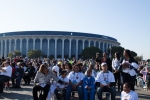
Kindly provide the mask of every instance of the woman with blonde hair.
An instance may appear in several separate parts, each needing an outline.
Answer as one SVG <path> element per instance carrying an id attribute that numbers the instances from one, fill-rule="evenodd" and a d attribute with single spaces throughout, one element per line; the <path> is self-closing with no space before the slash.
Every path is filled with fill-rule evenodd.
<path id="1" fill-rule="evenodd" d="M 39 69 L 39 70 L 36 75 L 34 80 L 34 84 L 35 82 L 36 84 L 33 88 L 32 94 L 33 92 L 33 98 L 34 100 L 38 100 L 37 92 L 41 90 L 42 89 L 44 91 L 43 98 L 42 100 L 46 100 L 46 98 L 48 94 L 50 86 L 50 79 L 53 78 L 53 80 L 57 82 L 58 80 L 58 78 L 54 75 L 53 75 L 52 71 L 48 69 L 48 67 L 44 64 L 42 64 Z"/>

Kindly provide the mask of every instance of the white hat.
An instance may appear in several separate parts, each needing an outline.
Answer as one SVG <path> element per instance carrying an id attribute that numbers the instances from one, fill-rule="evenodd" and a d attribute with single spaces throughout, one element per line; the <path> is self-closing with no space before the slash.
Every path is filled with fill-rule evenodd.
<path id="1" fill-rule="evenodd" d="M 52 71 L 58 72 L 57 73 L 58 76 L 59 74 L 59 67 L 58 66 L 54 66 L 52 69 Z"/>
<path id="2" fill-rule="evenodd" d="M 107 65 L 108 64 L 104 62 L 100 64 L 102 65 L 101 66 Z"/>

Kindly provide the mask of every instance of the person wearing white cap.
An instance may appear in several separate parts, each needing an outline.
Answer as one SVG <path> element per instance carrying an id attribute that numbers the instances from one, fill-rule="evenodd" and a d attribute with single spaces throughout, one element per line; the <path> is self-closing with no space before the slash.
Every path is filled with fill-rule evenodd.
<path id="1" fill-rule="evenodd" d="M 115 88 L 113 88 L 113 83 L 114 85 L 115 81 L 113 73 L 109 71 L 106 63 L 104 61 L 101 65 L 102 69 L 102 71 L 98 73 L 97 77 L 96 78 L 96 79 L 99 84 L 98 88 L 97 89 L 97 95 L 99 100 L 102 100 L 102 94 L 103 92 L 107 92 L 111 93 L 111 100 L 115 100 L 116 92 Z"/>

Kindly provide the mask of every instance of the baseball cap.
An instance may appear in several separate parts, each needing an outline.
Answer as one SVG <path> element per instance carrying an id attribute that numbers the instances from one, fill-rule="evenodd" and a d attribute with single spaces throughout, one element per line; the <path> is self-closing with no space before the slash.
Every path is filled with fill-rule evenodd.
<path id="1" fill-rule="evenodd" d="M 101 65 L 102 66 L 107 65 L 104 61 Z"/>

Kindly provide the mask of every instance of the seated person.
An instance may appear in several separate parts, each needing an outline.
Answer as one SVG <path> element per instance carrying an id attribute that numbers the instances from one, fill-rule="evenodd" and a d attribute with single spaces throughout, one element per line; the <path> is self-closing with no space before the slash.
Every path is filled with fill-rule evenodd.
<path id="1" fill-rule="evenodd" d="M 104 61 L 101 65 L 102 69 L 102 71 L 98 73 L 97 77 L 96 78 L 97 82 L 99 82 L 99 87 L 97 89 L 97 95 L 99 100 L 102 100 L 102 94 L 103 92 L 107 92 L 111 93 L 111 100 L 115 100 L 116 92 L 115 88 L 113 88 L 113 85 L 115 81 L 113 73 L 109 71 L 106 63 Z"/>
<path id="2" fill-rule="evenodd" d="M 11 77 L 11 79 L 13 87 L 20 88 L 21 79 L 22 79 L 24 74 L 24 70 L 21 66 L 21 63 L 19 61 L 17 64 L 18 67 L 15 71 L 15 75 Z M 14 85 L 14 81 L 16 78 L 16 86 Z"/>
<path id="3" fill-rule="evenodd" d="M 150 66 L 148 66 L 144 68 L 139 72 L 142 74 L 143 74 L 143 79 L 146 85 L 146 87 L 150 92 Z"/>
<path id="4" fill-rule="evenodd" d="M 121 100 L 138 100 L 138 96 L 136 92 L 134 90 L 134 85 L 131 83 L 125 83 L 123 86 L 123 91 L 121 93 Z"/>
<path id="5" fill-rule="evenodd" d="M 37 92 L 41 90 L 41 88 L 44 92 L 42 100 L 46 100 L 46 98 L 48 94 L 50 86 L 50 79 L 53 78 L 53 80 L 62 84 L 62 81 L 58 81 L 58 78 L 54 75 L 53 75 L 52 71 L 48 69 L 48 67 L 43 64 L 42 64 L 39 69 L 39 70 L 36 75 L 34 81 L 35 85 L 36 84 L 33 88 L 32 92 L 33 94 L 33 98 L 34 100 L 38 100 Z"/>
<path id="6" fill-rule="evenodd" d="M 59 80 L 63 81 L 63 84 L 59 84 L 58 82 L 57 87 L 54 92 L 56 96 L 57 100 L 61 100 L 61 97 L 63 97 L 63 100 L 67 100 L 65 98 L 66 92 L 66 88 L 67 88 L 69 83 L 69 79 L 66 77 L 67 73 L 68 72 L 64 70 L 61 72 L 61 76 L 57 77 L 59 78 Z"/>
<path id="7" fill-rule="evenodd" d="M 68 76 L 67 76 L 69 80 L 69 85 L 66 91 L 66 100 L 70 100 L 71 93 L 73 90 L 78 92 L 79 98 L 79 100 L 83 100 L 83 94 L 82 83 L 84 76 L 84 74 L 80 72 L 80 67 L 77 63 L 76 65 L 74 65 L 72 73 L 71 71 Z"/>
<path id="8" fill-rule="evenodd" d="M 23 77 L 25 84 L 30 84 L 31 78 L 34 74 L 35 69 L 32 65 L 32 63 L 29 63 L 27 68 L 25 72 L 25 76 Z"/>
<path id="9" fill-rule="evenodd" d="M 10 80 L 12 73 L 12 67 L 10 66 L 8 61 L 4 61 L 6 62 L 2 62 L 4 63 L 4 67 L 2 67 L 4 68 L 0 67 L 0 73 L 1 71 L 0 78 L 0 93 L 3 93 L 3 86 L 4 82 L 8 82 Z"/>
<path id="10" fill-rule="evenodd" d="M 92 71 L 93 70 L 89 69 L 87 71 L 87 76 L 84 77 L 83 82 L 83 86 L 84 90 L 83 88 L 84 92 L 84 100 L 88 100 L 88 95 L 90 95 L 90 100 L 95 100 L 95 79 L 92 75 Z"/>

